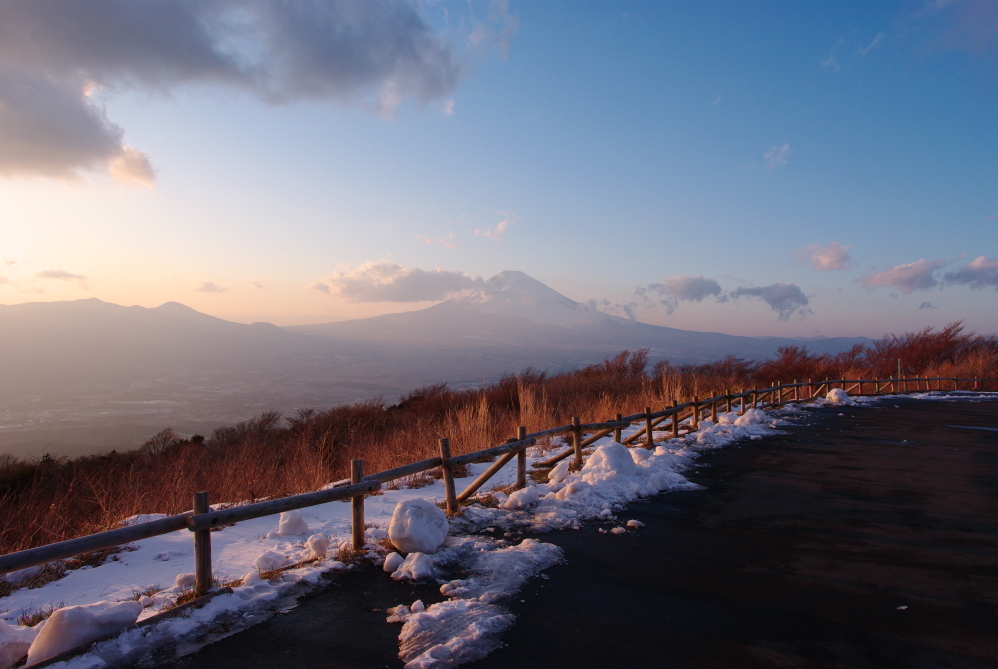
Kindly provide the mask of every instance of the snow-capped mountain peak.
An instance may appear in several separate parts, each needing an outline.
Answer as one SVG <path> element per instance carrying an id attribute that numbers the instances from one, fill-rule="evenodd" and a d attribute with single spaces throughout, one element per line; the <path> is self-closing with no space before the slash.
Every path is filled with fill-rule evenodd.
<path id="1" fill-rule="evenodd" d="M 496 314 L 521 318 L 537 323 L 570 327 L 586 324 L 601 323 L 614 318 L 574 301 L 521 271 L 506 270 L 487 280 L 483 289 L 454 299 L 453 303 L 460 307 L 488 314 Z"/>

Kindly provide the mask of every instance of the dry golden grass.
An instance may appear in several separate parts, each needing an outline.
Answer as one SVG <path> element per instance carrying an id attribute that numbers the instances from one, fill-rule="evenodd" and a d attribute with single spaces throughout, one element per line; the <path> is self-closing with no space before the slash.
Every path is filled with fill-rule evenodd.
<path id="1" fill-rule="evenodd" d="M 676 366 L 661 362 L 649 371 L 648 351 L 623 352 L 599 364 L 554 376 L 529 369 L 481 388 L 457 391 L 442 384 L 414 390 L 392 407 L 376 400 L 324 410 L 306 409 L 287 417 L 271 411 L 234 426 L 216 430 L 210 438 L 183 439 L 167 428 L 137 451 L 89 456 L 70 461 L 48 458 L 28 462 L 0 455 L 0 554 L 115 528 L 124 518 L 141 513 L 179 513 L 191 509 L 193 492 L 208 489 L 213 502 L 233 503 L 311 492 L 330 482 L 348 477 L 351 458 L 365 458 L 367 472 L 374 473 L 438 455 L 438 439 L 449 436 L 454 455 L 485 449 L 516 436 L 519 425 L 531 432 L 568 423 L 574 415 L 590 423 L 685 401 L 796 379 L 889 376 L 891 356 L 924 366 L 903 368 L 910 377 L 918 373 L 985 377 L 998 375 L 998 338 L 962 334 L 958 323 L 941 330 L 886 337 L 871 347 L 835 356 L 812 355 L 800 346 L 782 350 L 775 359 L 758 364 L 731 357 L 710 364 Z M 430 481 L 433 474 L 412 476 L 411 487 Z"/>

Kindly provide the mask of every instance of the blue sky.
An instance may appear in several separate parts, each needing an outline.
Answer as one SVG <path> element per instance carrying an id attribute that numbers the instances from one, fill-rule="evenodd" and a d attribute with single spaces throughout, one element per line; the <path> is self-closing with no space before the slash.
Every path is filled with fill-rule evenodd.
<path id="1" fill-rule="evenodd" d="M 978 332 L 998 331 L 998 131 L 998 3 L 980 1 L 843 3 L 762 2 L 408 3 L 384 0 L 382 7 L 410 7 L 430 55 L 384 74 L 355 67 L 356 85 L 342 83 L 335 57 L 299 77 L 294 65 L 265 91 L 204 61 L 178 75 L 163 75 L 177 55 L 119 35 L 124 58 L 151 63 L 146 70 L 110 66 L 97 41 L 81 37 L 77 52 L 47 46 L 53 17 L 38 9 L 18 30 L 30 38 L 0 51 L 0 66 L 75 91 L 87 85 L 82 109 L 104 110 L 104 126 L 121 128 L 117 144 L 81 158 L 67 151 L 55 162 L 13 140 L 24 130 L 0 114 L 0 303 L 91 297 L 150 307 L 172 299 L 225 318 L 286 324 L 335 320 L 423 307 L 476 278 L 518 268 L 578 301 L 597 300 L 602 308 L 650 323 L 739 334 L 880 335 L 961 320 Z M 183 42 L 184 21 L 163 28 L 167 45 Z M 284 63 L 280 42 L 260 57 Z M 345 70 L 363 60 L 343 46 Z M 366 5 L 329 0 L 330 11 Z M 301 93 L 303 83 L 318 80 L 326 87 Z M 0 77 L 0 99 L 15 90 Z M 433 284 L 415 279 L 435 271 Z"/>

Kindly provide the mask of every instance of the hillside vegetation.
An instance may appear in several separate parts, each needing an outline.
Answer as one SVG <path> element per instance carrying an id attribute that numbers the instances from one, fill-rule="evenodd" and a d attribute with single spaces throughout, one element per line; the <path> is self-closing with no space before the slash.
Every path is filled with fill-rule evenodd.
<path id="1" fill-rule="evenodd" d="M 107 453 L 70 460 L 47 457 L 28 461 L 0 455 L 0 554 L 114 528 L 125 518 L 140 513 L 178 513 L 190 509 L 193 491 L 210 490 L 213 502 L 235 502 L 303 493 L 348 476 L 349 460 L 362 457 L 371 473 L 436 455 L 438 437 L 450 436 L 455 454 L 484 449 L 515 435 L 519 424 L 533 431 L 568 423 L 573 415 L 592 422 L 685 400 L 800 379 L 851 378 L 887 378 L 897 373 L 899 358 L 903 376 L 998 377 L 998 337 L 964 333 L 960 322 L 941 329 L 887 336 L 869 346 L 859 346 L 838 355 L 816 354 L 801 346 L 782 347 L 775 358 L 758 363 L 731 356 L 707 365 L 648 365 L 648 351 L 625 351 L 601 363 L 557 375 L 529 369 L 478 389 L 453 390 L 444 383 L 412 391 L 397 404 L 373 401 L 327 409 L 302 409 L 289 416 L 270 411 L 245 422 L 216 430 L 210 437 L 183 437 L 166 428 L 134 452 Z"/>

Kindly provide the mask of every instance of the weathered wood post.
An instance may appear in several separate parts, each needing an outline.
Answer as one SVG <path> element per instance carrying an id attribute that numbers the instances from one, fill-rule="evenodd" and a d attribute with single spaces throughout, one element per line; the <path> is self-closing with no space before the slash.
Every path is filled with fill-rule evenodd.
<path id="1" fill-rule="evenodd" d="M 756 409 L 758 405 L 759 392 L 757 387 L 752 390 L 752 409 Z"/>
<path id="2" fill-rule="evenodd" d="M 674 438 L 679 438 L 679 412 L 677 408 L 672 415 L 672 434 Z M 673 399 L 672 404 L 673 408 L 677 407 L 678 403 L 676 399 Z"/>
<path id="3" fill-rule="evenodd" d="M 692 420 L 692 426 L 693 430 L 697 430 L 699 426 L 700 414 L 699 416 L 700 408 L 698 395 L 693 397 L 692 406 L 693 411 Z"/>
<path id="4" fill-rule="evenodd" d="M 614 430 L 614 441 L 617 443 L 621 443 L 622 439 L 622 427 L 618 425 Z M 615 419 L 618 422 L 622 422 L 623 414 L 617 412 Z"/>
<path id="5" fill-rule="evenodd" d="M 575 457 L 575 464 L 577 469 L 581 469 L 583 464 L 583 457 L 581 444 L 582 440 L 581 433 L 581 422 L 580 417 L 571 417 L 573 446 Z"/>
<path id="6" fill-rule="evenodd" d="M 974 380 L 974 390 L 976 391 L 980 389 L 980 385 L 979 376 L 975 375 Z"/>
<path id="7" fill-rule="evenodd" d="M 794 401 L 799 403 L 800 397 L 800 388 L 798 384 L 799 380 L 794 378 Z"/>
<path id="8" fill-rule="evenodd" d="M 517 471 L 516 488 L 521 489 L 525 488 L 527 484 L 527 456 L 526 447 L 522 447 L 517 454 Z M 521 441 L 526 439 L 527 430 L 525 426 L 518 426 L 517 440 Z"/>
<path id="9" fill-rule="evenodd" d="M 875 380 L 875 395 L 879 395 L 881 392 L 881 381 L 879 378 Z"/>
<path id="10" fill-rule="evenodd" d="M 741 395 L 739 399 L 739 415 L 744 415 L 746 410 L 746 405 L 745 388 L 741 388 L 739 394 Z"/>
<path id="11" fill-rule="evenodd" d="M 732 395 L 730 387 L 726 389 L 726 412 L 731 414 L 732 410 Z"/>
<path id="12" fill-rule="evenodd" d="M 717 402 L 716 400 L 711 403 L 711 420 L 716 424 L 718 419 L 717 416 Z"/>
<path id="13" fill-rule="evenodd" d="M 439 443 L 441 466 L 445 486 L 446 504 L 446 510 L 448 515 L 453 515 L 457 513 L 459 508 L 456 494 L 453 467 L 451 460 L 451 447 L 449 438 L 440 438 Z"/>
<path id="14" fill-rule="evenodd" d="M 646 442 L 646 448 L 650 450 L 654 448 L 653 428 L 652 421 L 652 410 L 650 406 L 647 406 L 645 410 L 645 420 Z"/>
<path id="15" fill-rule="evenodd" d="M 356 551 L 362 550 L 365 543 L 364 512 L 364 494 L 359 494 L 352 497 L 352 537 L 353 549 Z M 361 482 L 364 476 L 364 459 L 353 459 L 351 463 L 351 483 L 356 484 Z"/>
<path id="16" fill-rule="evenodd" d="M 211 533 L 209 529 L 194 531 L 195 557 L 195 575 L 196 579 L 195 590 L 195 596 L 199 597 L 207 594 L 213 586 L 211 559 Z M 195 515 L 211 512 L 208 491 L 194 492 L 193 503 L 193 510 Z"/>

